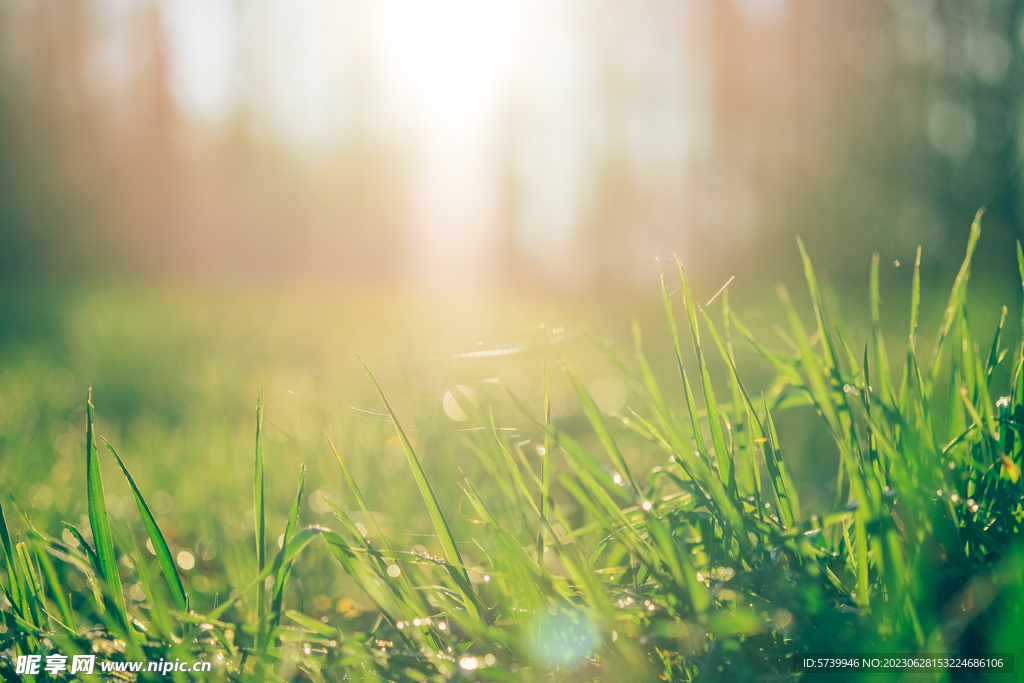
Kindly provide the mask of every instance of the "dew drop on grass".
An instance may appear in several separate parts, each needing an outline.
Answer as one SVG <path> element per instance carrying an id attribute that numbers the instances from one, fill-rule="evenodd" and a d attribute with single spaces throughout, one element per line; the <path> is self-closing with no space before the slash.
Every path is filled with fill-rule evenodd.
<path id="1" fill-rule="evenodd" d="M 387 570 L 387 574 L 393 578 L 399 577 L 401 573 L 400 567 L 396 563 L 388 566 Z"/>
<path id="2" fill-rule="evenodd" d="M 478 668 L 478 660 L 476 657 L 468 656 L 460 659 L 459 662 L 460 667 L 468 671 L 474 670 Z"/>

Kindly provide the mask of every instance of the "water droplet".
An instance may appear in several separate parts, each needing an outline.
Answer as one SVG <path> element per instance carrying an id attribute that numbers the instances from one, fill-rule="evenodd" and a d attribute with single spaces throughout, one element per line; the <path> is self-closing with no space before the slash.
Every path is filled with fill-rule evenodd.
<path id="1" fill-rule="evenodd" d="M 387 570 L 387 574 L 393 578 L 397 578 L 402 573 L 400 568 L 397 564 L 393 564 L 388 566 Z"/>
<path id="2" fill-rule="evenodd" d="M 447 629 L 447 626 L 446 622 L 443 621 L 438 623 L 438 628 L 443 631 Z"/>
<path id="3" fill-rule="evenodd" d="M 653 505 L 650 501 L 644 500 L 641 506 L 644 511 L 651 511 Z"/>
<path id="4" fill-rule="evenodd" d="M 475 657 L 468 656 L 460 659 L 459 662 L 460 667 L 468 671 L 474 670 L 478 668 L 478 659 Z"/>
<path id="5" fill-rule="evenodd" d="M 622 484 L 622 478 L 620 474 L 619 473 L 615 473 L 612 478 L 614 483 L 618 485 Z"/>

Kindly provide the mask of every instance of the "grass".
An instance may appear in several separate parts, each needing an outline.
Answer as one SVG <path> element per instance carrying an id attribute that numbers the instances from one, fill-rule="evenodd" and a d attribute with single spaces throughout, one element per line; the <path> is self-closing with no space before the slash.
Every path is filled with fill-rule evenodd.
<path id="1" fill-rule="evenodd" d="M 461 443 L 473 456 L 473 468 L 456 483 L 431 481 L 421 453 L 428 436 L 408 429 L 369 365 L 359 360 L 379 403 L 378 426 L 392 431 L 416 487 L 405 508 L 425 517 L 431 548 L 415 545 L 366 500 L 363 491 L 396 492 L 399 484 L 360 477 L 349 434 L 326 432 L 323 452 L 309 456 L 337 468 L 326 476 L 345 479 L 347 506 L 326 499 L 333 522 L 302 527 L 306 467 L 292 472 L 296 493 L 285 516 L 273 507 L 281 467 L 268 474 L 264 391 L 257 401 L 251 537 L 225 537 L 207 561 L 226 581 L 213 599 L 182 580 L 189 563 L 175 562 L 165 530 L 174 520 L 157 512 L 129 471 L 143 464 L 107 448 L 130 490 L 142 522 L 108 513 L 91 396 L 85 424 L 87 535 L 73 519 L 36 526 L 14 495 L 0 509 L 5 571 L 1 674 L 15 680 L 14 655 L 95 652 L 113 660 L 208 659 L 215 680 L 597 680 L 775 680 L 793 677 L 791 658 L 799 652 L 1019 653 L 1024 555 L 1017 539 L 1024 519 L 1020 470 L 1024 451 L 1024 345 L 1004 346 L 1006 309 L 989 343 L 978 342 L 966 306 L 972 256 L 980 234 L 980 212 L 932 347 L 923 352 L 917 334 L 920 300 L 920 251 L 915 266 L 904 356 L 892 363 L 880 318 L 879 260 L 876 256 L 869 275 L 871 338 L 861 351 L 825 298 L 803 244 L 799 244 L 815 320 L 807 327 L 782 286 L 778 292 L 788 324 L 789 351 L 771 351 L 755 338 L 721 295 L 722 317 L 696 304 L 683 269 L 663 274 L 661 291 L 677 372 L 661 373 L 647 361 L 638 324 L 629 360 L 598 339 L 593 345 L 630 391 L 629 409 L 603 411 L 554 332 L 549 333 L 553 354 L 581 409 L 576 420 L 553 419 L 548 371 L 544 368 L 541 411 L 514 387 L 483 396 L 450 382 L 449 393 L 466 419 Z M 776 417 L 790 412 L 823 425 L 839 455 L 833 501 L 822 514 L 803 513 Z M 767 391 L 755 396 L 742 380 L 733 348 L 749 341 L 776 374 Z M 320 592 L 346 596 L 333 611 L 314 604 Z M 528 430 L 503 428 L 513 413 L 530 424 Z"/>

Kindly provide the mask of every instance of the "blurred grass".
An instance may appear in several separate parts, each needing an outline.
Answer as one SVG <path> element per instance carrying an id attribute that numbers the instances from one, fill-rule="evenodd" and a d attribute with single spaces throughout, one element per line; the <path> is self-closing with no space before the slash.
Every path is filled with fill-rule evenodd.
<path id="1" fill-rule="evenodd" d="M 983 291 L 967 322 L 966 266 L 946 307 L 923 299 L 920 337 L 938 336 L 953 355 L 913 352 L 905 316 L 896 325 L 882 313 L 902 297 L 881 288 L 878 258 L 870 269 L 863 326 L 846 327 L 829 286 L 820 283 L 801 243 L 811 307 L 801 308 L 782 287 L 783 311 L 757 293 L 724 295 L 706 315 L 683 276 L 681 293 L 663 279 L 664 309 L 653 296 L 634 330 L 613 311 L 576 309 L 574 324 L 537 326 L 559 314 L 528 302 L 457 299 L 435 306 L 393 294 L 336 298 L 293 291 L 264 297 L 102 289 L 50 300 L 19 331 L 4 327 L 0 376 L 0 476 L 28 517 L 18 524 L 41 549 L 35 561 L 17 538 L 5 543 L 11 601 L 23 613 L 26 645 L 52 621 L 79 632 L 89 620 L 123 636 L 129 618 L 104 615 L 104 603 L 191 638 L 199 627 L 183 613 L 175 579 L 228 657 L 253 657 L 261 677 L 291 661 L 313 680 L 316 661 L 288 649 L 313 635 L 349 643 L 354 663 L 394 672 L 404 653 L 456 645 L 467 653 L 497 652 L 506 676 L 522 665 L 555 666 L 562 654 L 545 651 L 545 641 L 563 642 L 576 658 L 600 649 L 608 670 L 688 678 L 738 648 L 765 666 L 800 647 L 889 642 L 904 648 L 935 647 L 944 622 L 938 595 L 1013 569 L 1019 561 L 1003 527 L 1018 485 L 1020 440 L 1008 442 L 1022 395 L 1009 382 L 1020 357 L 1015 328 L 987 337 L 1000 318 Z M 83 451 L 97 464 L 91 408 L 77 407 L 90 384 L 100 407 L 96 423 L 132 483 L 110 475 L 86 497 Z M 108 516 L 119 556 L 133 547 L 123 537 L 149 538 L 148 553 L 170 590 L 154 583 L 142 549 L 120 567 L 109 558 Z M 251 402 L 261 381 L 256 473 L 253 489 Z M 926 578 L 935 556 L 961 551 L 946 579 Z M 949 453 L 966 474 L 958 481 L 927 460 Z M 415 659 L 404 674 L 414 681 L 438 671 Z M 408 626 L 428 612 L 451 621 L 422 630 Z M 959 509 L 984 495 L 993 503 L 979 516 Z M 948 492 L 937 506 L 908 482 Z M 395 659 L 380 659 L 380 641 L 398 637 Z M 255 552 L 265 511 L 268 563 Z M 758 364 L 742 335 L 766 341 Z M 353 350 L 360 350 L 376 375 L 368 384 Z M 1020 289 L 1003 285 L 997 292 L 1016 308 Z M 905 294 L 916 312 L 917 269 Z M 53 569 L 42 548 L 70 557 Z M 577 322 L 588 316 L 599 335 L 591 339 Z M 552 615 L 550 620 L 519 621 L 518 612 Z M 900 493 L 906 512 L 892 506 L 889 485 Z M 302 551 L 320 537 L 330 552 Z M 776 334 L 764 319 L 784 320 L 790 324 Z M 537 538 L 553 552 L 538 561 Z M 951 506 L 948 491 L 966 489 Z M 1017 350 L 1000 364 L 1000 348 Z M 663 650 L 647 648 L 646 631 Z M 62 530 L 63 519 L 85 535 Z"/>

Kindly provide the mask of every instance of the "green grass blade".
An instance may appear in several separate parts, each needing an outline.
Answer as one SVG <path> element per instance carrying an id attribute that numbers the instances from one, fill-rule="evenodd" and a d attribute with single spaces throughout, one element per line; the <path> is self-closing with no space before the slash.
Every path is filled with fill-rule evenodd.
<path id="1" fill-rule="evenodd" d="M 465 606 L 474 619 L 479 619 L 478 598 L 472 590 L 470 580 L 448 524 L 417 456 L 402 426 L 374 376 L 364 361 L 357 355 L 357 357 L 382 403 L 387 409 L 407 457 L 411 469 L 446 557 L 450 565 L 450 571 L 456 581 L 469 589 L 462 588 Z"/>
<path id="2" fill-rule="evenodd" d="M 493 413 L 490 416 L 490 424 L 491 434 L 501 454 L 507 469 L 518 492 L 521 499 L 520 503 L 525 502 L 534 513 L 541 519 L 543 514 L 541 509 L 528 487 L 519 468 L 505 444 L 501 440 L 498 434 L 493 418 Z"/>
<path id="3" fill-rule="evenodd" d="M 25 595 L 28 606 L 28 612 L 31 623 L 42 628 L 48 627 L 42 618 L 46 611 L 41 586 L 32 564 L 26 542 L 18 542 L 15 547 L 15 554 L 21 574 L 24 578 L 25 584 Z"/>
<path id="4" fill-rule="evenodd" d="M 545 429 L 542 459 L 541 506 L 537 545 L 538 562 L 543 571 L 545 565 L 543 561 L 544 550 L 546 543 L 546 529 L 550 506 L 551 443 L 551 437 L 549 432 Z M 546 362 L 545 360 L 543 377 L 544 387 L 544 423 L 549 426 L 551 422 L 550 399 L 550 390 Z"/>
<path id="5" fill-rule="evenodd" d="M 168 612 L 168 604 L 163 594 L 155 588 L 147 563 L 138 544 L 134 533 L 130 533 L 128 537 L 132 540 L 135 554 L 135 568 L 144 592 L 149 599 L 151 607 L 150 615 L 161 633 L 167 635 L 172 634 L 173 629 Z"/>
<path id="6" fill-rule="evenodd" d="M 926 388 L 929 394 L 936 381 L 941 364 L 941 358 L 946 340 L 956 318 L 966 299 L 966 292 L 970 271 L 971 260 L 980 235 L 980 226 L 984 208 L 978 210 L 971 226 L 970 235 L 964 260 L 954 282 L 939 330 L 933 351 L 927 375 L 927 384 Z"/>
<path id="7" fill-rule="evenodd" d="M 109 590 L 111 598 L 123 626 L 127 629 L 129 624 L 123 592 L 106 508 L 95 434 L 95 418 L 90 389 L 87 405 L 87 473 L 88 507 L 90 523 L 100 570 Z"/>
<path id="8" fill-rule="evenodd" d="M 1001 338 L 1003 329 L 1008 312 L 1007 306 L 1003 306 L 1001 310 L 1001 316 L 993 340 L 989 355 L 986 363 L 985 374 L 987 382 L 993 371 L 1002 358 L 1000 347 Z"/>
<path id="9" fill-rule="evenodd" d="M 100 576 L 102 576 L 102 571 L 99 563 L 99 559 L 94 550 L 85 539 L 81 532 L 73 525 L 67 522 L 62 522 L 62 524 L 74 537 L 82 547 L 94 571 Z"/>
<path id="10" fill-rule="evenodd" d="M 37 560 L 51 594 L 61 616 L 60 624 L 71 632 L 77 635 L 70 605 L 58 578 L 53 564 L 38 542 L 33 544 Z"/>
<path id="11" fill-rule="evenodd" d="M 1016 249 L 1018 268 L 1022 286 L 1024 289 L 1024 251 L 1019 240 L 1016 243 Z M 1022 343 L 1024 343 L 1024 303 L 1022 303 L 1021 324 L 1022 322 Z"/>
<path id="12" fill-rule="evenodd" d="M 572 438 L 552 424 L 548 424 L 538 417 L 526 403 L 505 386 L 506 393 L 516 407 L 549 435 L 567 455 L 581 465 L 607 490 L 624 502 L 629 503 L 636 502 L 622 487 L 615 484 L 612 477 L 596 456 Z"/>
<path id="13" fill-rule="evenodd" d="M 356 500 L 358 507 L 372 527 L 376 536 L 380 541 L 382 548 L 389 550 L 390 546 L 377 521 L 373 515 L 346 463 L 335 446 L 325 429 L 324 434 L 333 453 L 341 469 L 343 475 L 352 493 Z"/>
<path id="14" fill-rule="evenodd" d="M 264 571 L 266 562 L 265 493 L 263 447 L 264 389 L 262 385 L 257 399 L 254 480 L 254 509 L 257 574 L 261 576 Z M 256 585 L 257 597 L 257 623 L 263 625 L 266 611 L 265 598 L 265 584 L 261 581 Z M 261 649 L 264 644 L 258 638 L 257 649 Z"/>
<path id="15" fill-rule="evenodd" d="M 283 553 L 279 553 L 275 559 L 273 570 L 274 582 L 272 593 L 271 619 L 269 625 L 270 632 L 279 623 L 285 588 L 290 571 L 290 565 L 284 565 L 283 561 L 284 557 Z M 293 536 L 296 525 L 303 492 L 306 469 L 304 465 L 300 465 L 300 475 L 296 494 L 290 510 L 283 538 L 282 548 L 290 542 Z M 266 646 L 266 633 L 262 632 L 259 640 Z"/>
<path id="16" fill-rule="evenodd" d="M 583 411 L 603 446 L 635 496 L 640 496 L 642 489 L 633 476 L 617 444 L 611 434 L 603 415 L 595 402 L 571 368 L 560 358 L 563 370 L 569 379 L 580 401 Z"/>
<path id="17" fill-rule="evenodd" d="M 880 321 L 879 263 L 880 257 L 876 251 L 872 258 L 870 277 L 870 302 L 876 378 L 878 382 L 878 395 L 889 405 L 893 404 L 893 390 L 890 369 Z"/>
<path id="18" fill-rule="evenodd" d="M 107 448 L 116 461 L 129 484 L 143 522 L 154 548 L 157 559 L 176 605 L 179 610 L 187 613 L 189 602 L 188 597 L 175 567 L 174 560 L 168 546 L 150 509 L 129 471 L 111 444 L 105 441 Z"/>
<path id="19" fill-rule="evenodd" d="M 834 432 L 841 433 L 841 428 L 837 413 L 818 358 L 813 351 L 807 334 L 785 287 L 780 284 L 777 288 L 778 296 L 786 311 L 800 354 L 800 361 L 809 386 L 819 408 Z"/>
<path id="20" fill-rule="evenodd" d="M 752 430 L 755 441 L 761 444 L 764 457 L 775 493 L 778 504 L 780 522 L 787 528 L 791 528 L 799 515 L 790 492 L 791 487 L 785 474 L 779 446 L 774 434 L 774 427 L 771 421 L 771 416 L 765 403 L 765 411 L 768 430 L 762 425 L 725 344 L 707 313 L 700 309 L 711 335 L 728 367 L 733 383 L 737 388 L 746 410 L 749 428 Z"/>
<path id="21" fill-rule="evenodd" d="M 907 360 L 902 376 L 899 397 L 899 409 L 905 416 L 909 408 L 907 404 L 911 377 L 910 378 L 911 369 L 914 364 L 916 339 L 920 302 L 920 281 L 921 245 L 917 249 L 912 283 L 910 325 L 907 354 Z"/>
<path id="22" fill-rule="evenodd" d="M 0 504 L 0 539 L 2 539 L 5 560 L 5 564 L 9 585 L 7 591 L 14 609 L 24 618 L 27 605 L 24 601 L 24 592 L 22 578 L 14 556 L 14 548 L 11 542 L 2 504 Z"/>
<path id="23" fill-rule="evenodd" d="M 825 368 L 832 376 L 836 378 L 838 368 L 837 357 L 829 330 L 820 289 L 809 257 L 801 239 L 797 235 L 797 240 L 811 297 L 822 345 Z"/>
<path id="24" fill-rule="evenodd" d="M 710 430 L 719 474 L 728 491 L 735 494 L 735 482 L 731 459 L 727 450 L 721 416 L 715 397 L 708 368 L 700 346 L 699 331 L 696 314 L 697 310 L 693 300 L 689 284 L 681 263 L 679 263 L 679 270 L 683 291 L 684 303 L 690 324 L 695 353 L 697 357 Z"/>

